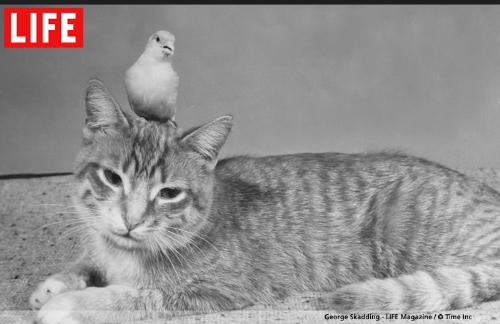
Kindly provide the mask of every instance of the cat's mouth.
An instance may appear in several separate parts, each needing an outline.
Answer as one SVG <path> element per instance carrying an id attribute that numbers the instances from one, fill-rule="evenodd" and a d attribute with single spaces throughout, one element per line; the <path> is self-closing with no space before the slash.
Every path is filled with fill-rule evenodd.
<path id="1" fill-rule="evenodd" d="M 138 241 L 138 239 L 133 236 L 131 232 L 123 233 L 118 233 L 112 232 L 113 235 L 123 238 L 128 239 L 135 241 Z"/>
<path id="2" fill-rule="evenodd" d="M 136 249 L 140 247 L 140 241 L 142 241 L 130 233 L 117 233 L 110 231 L 106 231 L 102 232 L 102 236 L 108 244 L 112 245 L 112 246 L 124 249 Z"/>

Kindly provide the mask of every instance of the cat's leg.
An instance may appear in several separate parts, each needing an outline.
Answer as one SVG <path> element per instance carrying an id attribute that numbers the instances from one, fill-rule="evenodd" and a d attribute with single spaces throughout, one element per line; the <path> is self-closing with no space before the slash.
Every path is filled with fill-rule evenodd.
<path id="1" fill-rule="evenodd" d="M 140 320 L 154 316 L 159 316 L 164 318 L 170 316 L 170 312 L 164 311 L 163 302 L 163 293 L 158 290 L 140 290 L 129 286 L 117 285 L 111 285 L 106 287 L 91 287 L 78 291 L 70 291 L 56 296 L 43 306 L 36 316 L 35 324 L 65 324 L 70 323 L 75 324 L 79 323 L 83 324 L 88 323 L 124 323 L 128 321 Z"/>
<path id="2" fill-rule="evenodd" d="M 200 313 L 207 313 L 217 311 L 233 310 L 245 308 L 252 305 L 252 296 L 248 293 L 242 293 L 240 289 L 236 289 L 215 283 L 206 282 L 203 284 L 199 284 L 186 288 L 182 291 L 172 294 L 166 294 L 164 300 L 164 305 L 175 315 L 189 313 L 189 314 Z"/>
<path id="3" fill-rule="evenodd" d="M 88 286 L 92 285 L 92 280 L 97 280 L 95 275 L 97 272 L 88 259 L 85 252 L 75 263 L 62 272 L 53 275 L 49 277 L 39 285 L 30 297 L 29 302 L 32 308 L 36 310 L 39 309 L 53 297 L 68 291 L 85 289 Z"/>
<path id="4" fill-rule="evenodd" d="M 334 309 L 341 312 L 347 312 L 355 310 L 366 311 L 382 311 L 386 310 L 399 311 L 436 311 L 461 308 L 467 307 L 500 296 L 500 260 L 472 266 L 460 267 L 441 267 L 428 271 L 419 271 L 394 278 L 380 279 L 373 279 L 362 282 L 347 285 L 338 289 L 332 293 L 318 299 L 316 309 Z"/>
<path id="5" fill-rule="evenodd" d="M 133 320 L 149 319 L 157 317 L 166 318 L 173 315 L 201 313 L 242 308 L 250 304 L 246 298 L 229 289 L 217 289 L 212 286 L 198 286 L 185 289 L 176 293 L 167 293 L 161 290 L 148 290 L 119 285 L 112 285 L 102 288 L 90 287 L 80 291 L 73 291 L 64 293 L 57 296 L 44 305 L 37 315 L 36 324 L 95 323 L 122 323 Z"/>

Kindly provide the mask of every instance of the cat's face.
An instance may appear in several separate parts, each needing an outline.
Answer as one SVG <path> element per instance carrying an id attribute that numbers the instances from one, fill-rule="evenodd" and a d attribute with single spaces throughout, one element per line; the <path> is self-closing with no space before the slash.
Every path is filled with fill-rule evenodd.
<path id="1" fill-rule="evenodd" d="M 125 117 L 110 94 L 99 81 L 92 80 L 87 91 L 86 111 L 87 115 L 83 145 L 77 159 L 75 173 L 80 183 L 80 191 L 76 199 L 76 203 L 88 227 L 88 233 L 110 247 L 124 250 L 157 253 L 185 245 L 197 235 L 207 222 L 207 214 L 211 206 L 213 185 L 213 170 L 219 150 L 224 143 L 231 127 L 231 116 L 223 117 L 185 134 L 179 134 L 171 123 L 150 122 L 138 117 Z"/>

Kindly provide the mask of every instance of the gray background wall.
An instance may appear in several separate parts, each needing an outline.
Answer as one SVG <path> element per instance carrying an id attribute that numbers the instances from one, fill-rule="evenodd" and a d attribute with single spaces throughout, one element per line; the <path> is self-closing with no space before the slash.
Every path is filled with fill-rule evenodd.
<path id="1" fill-rule="evenodd" d="M 24 172 L 54 172 L 71 170 L 74 157 L 78 149 L 83 118 L 83 96 L 86 82 L 92 75 L 101 78 L 125 107 L 126 101 L 122 78 L 125 70 L 141 52 L 148 36 L 157 29 L 168 29 L 177 36 L 175 66 L 181 77 L 177 122 L 186 127 L 205 122 L 225 113 L 235 115 L 235 126 L 224 153 L 274 154 L 296 152 L 336 151 L 353 152 L 383 149 L 399 149 L 457 167 L 500 166 L 500 7 L 484 6 L 129 6 L 86 6 L 85 11 L 85 49 L 0 49 L 0 174 Z"/>

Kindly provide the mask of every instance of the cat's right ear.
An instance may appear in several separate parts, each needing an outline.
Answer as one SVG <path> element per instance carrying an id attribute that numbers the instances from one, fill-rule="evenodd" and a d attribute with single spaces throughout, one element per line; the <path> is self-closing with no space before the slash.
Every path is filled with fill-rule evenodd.
<path id="1" fill-rule="evenodd" d="M 102 133 L 107 134 L 115 132 L 127 127 L 129 124 L 126 118 L 118 104 L 109 91 L 100 80 L 96 78 L 89 80 L 86 93 L 86 100 L 85 104 L 86 112 L 86 116 L 84 132 L 84 137 L 88 138 L 98 133 Z"/>
<path id="2" fill-rule="evenodd" d="M 181 138 L 180 143 L 185 146 L 201 155 L 213 167 L 217 161 L 217 157 L 219 152 L 226 140 L 232 127 L 232 121 L 233 119 L 231 115 L 225 115 L 193 130 L 189 131 Z"/>

